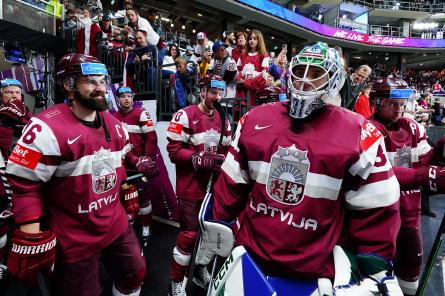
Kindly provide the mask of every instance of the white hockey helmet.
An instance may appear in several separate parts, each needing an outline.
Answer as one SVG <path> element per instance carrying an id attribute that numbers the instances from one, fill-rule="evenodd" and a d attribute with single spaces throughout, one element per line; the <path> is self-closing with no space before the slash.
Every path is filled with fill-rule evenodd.
<path id="1" fill-rule="evenodd" d="M 290 76 L 288 80 L 288 97 L 290 101 L 290 107 L 289 114 L 292 118 L 299 119 L 303 119 L 309 116 L 313 112 L 323 107 L 326 100 L 335 98 L 343 85 L 345 78 L 340 56 L 336 49 L 328 47 L 325 43 L 319 42 L 311 46 L 307 46 L 301 50 L 299 54 L 292 58 L 289 67 Z M 315 69 L 316 74 L 313 73 Z"/>

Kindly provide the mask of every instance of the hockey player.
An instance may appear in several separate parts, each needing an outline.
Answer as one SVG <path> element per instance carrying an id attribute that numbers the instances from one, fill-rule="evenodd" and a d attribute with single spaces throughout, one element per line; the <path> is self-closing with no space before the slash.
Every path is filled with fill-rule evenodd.
<path id="1" fill-rule="evenodd" d="M 256 105 L 260 105 L 275 102 L 284 100 L 285 96 L 286 96 L 280 88 L 276 86 L 266 86 L 268 87 L 263 87 L 258 90 L 255 94 L 255 97 Z"/>
<path id="2" fill-rule="evenodd" d="M 171 160 L 176 166 L 176 193 L 178 197 L 180 224 L 180 230 L 173 253 L 173 257 L 170 275 L 171 279 L 168 295 L 175 296 L 183 295 L 182 283 L 197 236 L 198 226 L 198 214 L 201 204 L 206 192 L 206 188 L 212 171 L 219 170 L 231 141 L 231 132 L 229 122 L 215 111 L 215 104 L 220 99 L 225 87 L 223 79 L 219 76 L 210 74 L 200 80 L 200 90 L 201 102 L 197 105 L 192 105 L 180 110 L 174 114 L 167 131 L 168 142 L 167 149 Z M 203 287 L 208 285 L 210 277 L 205 266 L 196 266 L 196 276 L 192 281 Z M 225 120 L 225 131 L 222 131 L 222 120 Z"/>
<path id="3" fill-rule="evenodd" d="M 376 109 L 371 120 L 384 136 L 386 149 L 388 153 L 389 159 L 404 190 L 408 184 L 410 190 L 401 191 L 400 200 L 401 229 L 397 237 L 397 255 L 395 263 L 395 272 L 400 286 L 405 295 L 415 295 L 419 283 L 418 280 L 422 263 L 423 246 L 422 239 L 420 214 L 421 208 L 421 187 L 430 192 L 429 164 L 432 160 L 432 149 L 428 143 L 425 128 L 414 120 L 402 116 L 407 100 L 412 97 L 414 90 L 410 88 L 405 81 L 399 78 L 382 78 L 373 83 L 371 97 Z M 406 182 L 407 172 L 412 171 L 403 168 L 416 168 L 415 181 Z M 437 173 L 437 178 L 442 174 Z"/>
<path id="4" fill-rule="evenodd" d="M 1 100 L 0 105 L 0 150 L 6 158 L 9 154 L 10 150 L 15 138 L 20 137 L 22 129 L 28 122 L 30 118 L 27 109 L 23 100 L 23 88 L 22 84 L 19 80 L 6 78 L 0 81 Z"/>
<path id="5" fill-rule="evenodd" d="M 289 70 L 288 93 L 289 102 L 278 102 L 255 107 L 241 119 L 219 177 L 214 186 L 213 220 L 233 221 L 237 216 L 240 225 L 236 237 L 237 244 L 244 246 L 265 274 L 300 279 L 318 279 L 320 295 L 333 295 L 332 281 L 335 274 L 332 250 L 343 232 L 351 238 L 354 248 L 350 250 L 355 257 L 363 277 L 360 286 L 357 282 L 334 283 L 335 295 L 374 295 L 370 290 L 387 289 L 387 295 L 402 295 L 396 280 L 392 275 L 391 261 L 395 253 L 395 239 L 400 226 L 399 205 L 399 186 L 387 158 L 383 138 L 374 125 L 362 117 L 341 108 L 324 103 L 329 97 L 337 95 L 344 76 L 338 51 L 321 42 L 306 47 L 292 59 Z"/>
<path id="6" fill-rule="evenodd" d="M 127 175 L 133 175 L 137 172 L 143 172 L 147 178 L 154 178 L 159 172 L 157 167 L 154 161 L 156 156 L 157 146 L 157 137 L 152 120 L 148 112 L 141 108 L 133 108 L 133 99 L 134 95 L 132 91 L 129 87 L 119 87 L 117 91 L 120 106 L 119 111 L 113 114 L 118 119 L 122 122 L 124 127 L 128 132 L 132 149 L 126 156 L 126 165 Z M 132 223 L 139 215 L 139 221 L 142 227 L 141 239 L 143 244 L 147 245 L 151 234 L 150 227 L 152 216 L 152 205 L 150 200 L 149 191 L 146 184 L 141 182 L 140 186 L 143 186 L 138 195 L 140 207 L 139 213 L 133 213 L 128 217 Z M 139 165 L 144 162 L 143 166 Z M 145 170 L 141 171 L 142 167 Z"/>
<path id="7" fill-rule="evenodd" d="M 7 172 L 13 191 L 13 205 L 15 221 L 19 227 L 12 235 L 12 249 L 8 259 L 8 270 L 23 283 L 33 284 L 39 271 L 51 273 L 54 265 L 54 295 L 100 295 L 102 291 L 99 275 L 99 260 L 102 259 L 114 283 L 112 290 L 113 295 L 139 295 L 146 268 L 139 242 L 128 222 L 124 208 L 120 202 L 120 185 L 126 176 L 122 160 L 130 146 L 128 134 L 119 121 L 105 111 L 109 107 L 104 97 L 109 79 L 106 67 L 93 57 L 81 54 L 66 54 L 56 65 L 56 78 L 68 97 L 69 103 L 56 105 L 32 118 L 9 158 Z M 131 204 L 133 195 L 122 197 L 124 206 Z"/>

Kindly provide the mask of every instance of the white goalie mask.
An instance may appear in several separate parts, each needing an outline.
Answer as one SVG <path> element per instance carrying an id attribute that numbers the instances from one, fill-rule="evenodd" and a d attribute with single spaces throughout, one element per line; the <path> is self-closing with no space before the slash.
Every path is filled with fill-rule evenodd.
<path id="1" fill-rule="evenodd" d="M 289 65 L 288 94 L 290 105 L 289 115 L 293 118 L 298 119 L 304 119 L 325 105 L 327 101 L 335 99 L 344 83 L 345 78 L 340 56 L 336 49 L 328 47 L 325 43 L 319 42 L 314 45 L 303 48 L 300 53 L 293 57 Z"/>

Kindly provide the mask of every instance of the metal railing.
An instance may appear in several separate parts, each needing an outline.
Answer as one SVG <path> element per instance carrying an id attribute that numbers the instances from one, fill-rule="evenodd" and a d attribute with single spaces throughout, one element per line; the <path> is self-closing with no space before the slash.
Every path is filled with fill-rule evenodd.
<path id="1" fill-rule="evenodd" d="M 404 37 L 403 34 L 403 28 L 401 27 L 390 26 L 370 25 L 370 33 L 371 35 L 380 36 L 385 36 L 400 37 Z"/>
<path id="2" fill-rule="evenodd" d="M 389 1 L 385 0 L 352 0 L 348 2 L 351 2 L 367 6 L 377 9 L 396 10 L 403 10 L 424 12 L 431 13 L 443 13 L 445 10 L 445 3 L 436 3 L 432 4 L 426 3 L 404 2 L 392 0 Z"/>
<path id="3" fill-rule="evenodd" d="M 368 25 L 366 24 L 361 23 L 353 21 L 348 19 L 340 18 L 336 18 L 335 21 L 335 27 L 345 29 L 354 31 L 362 33 L 368 34 L 369 30 Z"/>
<path id="4" fill-rule="evenodd" d="M 125 50 L 125 46 L 117 47 L 110 47 L 105 43 L 103 42 L 98 44 L 97 56 L 99 60 L 100 60 L 106 65 L 109 74 L 113 83 L 118 83 L 123 81 L 124 65 L 126 57 L 128 53 Z"/>

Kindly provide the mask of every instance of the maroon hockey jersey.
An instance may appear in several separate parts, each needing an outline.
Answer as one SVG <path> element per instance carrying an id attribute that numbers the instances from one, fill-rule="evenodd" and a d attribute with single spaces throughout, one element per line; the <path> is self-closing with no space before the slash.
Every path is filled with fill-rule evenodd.
<path id="1" fill-rule="evenodd" d="M 237 217 L 240 223 L 236 239 L 237 243 L 246 247 L 266 274 L 299 278 L 334 278 L 332 251 L 343 231 L 352 240 L 357 253 L 374 253 L 388 260 L 392 259 L 395 253 L 395 239 L 400 227 L 399 206 L 399 185 L 387 158 L 382 135 L 375 126 L 362 117 L 347 110 L 329 105 L 310 121 L 299 123 L 293 122 L 289 116 L 287 103 L 277 102 L 256 107 L 241 119 L 219 177 L 214 186 L 213 219 L 229 221 Z M 348 217 L 347 223 L 343 222 Z"/>
<path id="2" fill-rule="evenodd" d="M 130 155 L 136 156 L 133 166 L 135 165 L 139 156 L 148 156 L 155 160 L 157 148 L 157 137 L 153 122 L 148 112 L 141 108 L 133 108 L 131 111 L 125 114 L 119 111 L 113 114 L 116 118 L 122 122 L 124 127 L 128 132 L 132 149 Z"/>
<path id="3" fill-rule="evenodd" d="M 226 154 L 231 141 L 231 129 L 228 121 L 226 118 L 226 131 L 222 141 L 222 147 L 218 152 L 217 149 L 221 133 L 221 118 L 216 110 L 212 116 L 208 116 L 201 111 L 197 105 L 192 105 L 180 110 L 174 114 L 167 131 L 168 144 L 167 148 L 171 161 L 176 164 L 176 193 L 179 198 L 194 200 L 199 200 L 204 198 L 207 185 L 210 175 L 210 171 L 206 172 L 195 172 L 190 158 L 193 153 L 204 151 L 211 151 Z"/>
<path id="4" fill-rule="evenodd" d="M 429 165 L 432 157 L 432 151 L 431 147 L 428 143 L 425 128 L 414 120 L 402 117 L 395 123 L 391 129 L 386 128 L 385 125 L 373 118 L 372 121 L 378 129 L 382 132 L 385 137 L 385 144 L 389 159 L 393 166 L 412 168 L 417 168 L 421 166 Z M 400 201 L 401 211 L 402 227 L 415 227 L 420 226 L 421 196 L 420 187 L 419 189 L 407 191 L 401 191 Z"/>
<path id="5" fill-rule="evenodd" d="M 58 241 L 60 260 L 72 262 L 87 258 L 112 242 L 128 228 L 128 222 L 119 197 L 120 185 L 126 176 L 122 163 L 122 159 L 130 148 L 128 134 L 120 122 L 107 112 L 101 112 L 102 126 L 96 129 L 85 126 L 76 118 L 67 105 L 59 104 L 44 111 L 30 121 L 9 158 L 7 172 L 13 191 L 13 210 L 16 223 L 23 223 L 45 216 Z M 106 141 L 103 125 L 104 121 L 111 138 L 110 142 Z"/>

